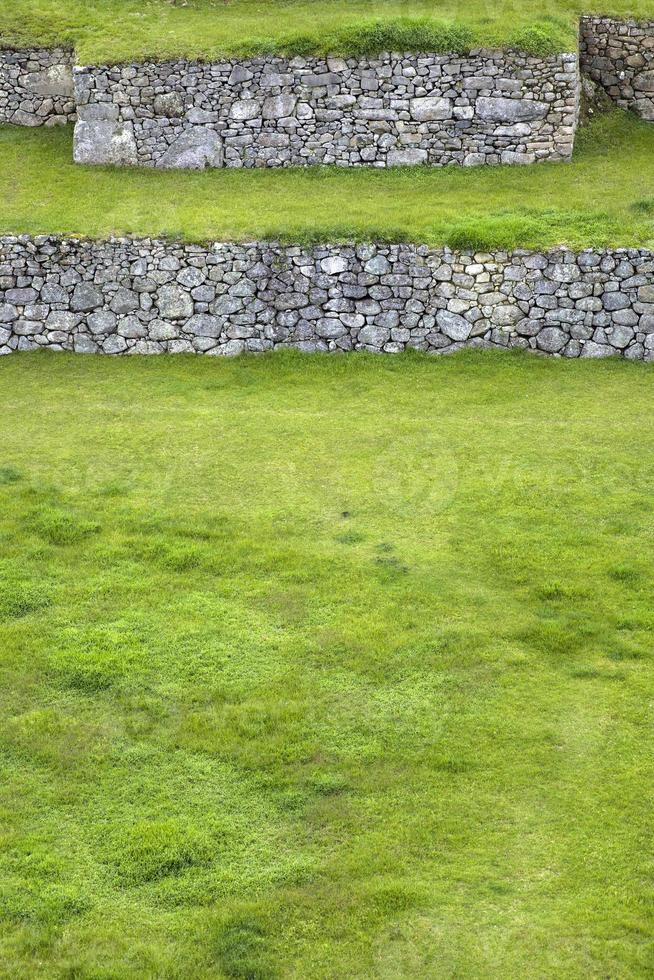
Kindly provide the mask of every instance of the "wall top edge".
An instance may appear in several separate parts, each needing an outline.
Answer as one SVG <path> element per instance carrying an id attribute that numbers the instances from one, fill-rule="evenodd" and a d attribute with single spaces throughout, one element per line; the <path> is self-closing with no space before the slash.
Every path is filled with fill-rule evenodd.
<path id="1" fill-rule="evenodd" d="M 21 245 L 31 246 L 36 249 L 46 246 L 69 247 L 136 246 L 147 248 L 178 249 L 189 253 L 218 252 L 236 249 L 270 249 L 299 254 L 309 251 L 328 250 L 341 252 L 374 249 L 378 251 L 401 249 L 414 251 L 420 254 L 513 256 L 543 255 L 576 256 L 585 254 L 654 257 L 654 249 L 626 247 L 574 249 L 564 245 L 541 249 L 517 248 L 507 250 L 497 248 L 453 249 L 445 245 L 430 245 L 408 242 L 385 242 L 367 241 L 295 243 L 269 239 L 242 241 L 181 242 L 170 239 L 139 237 L 114 237 L 99 239 L 77 236 L 41 235 L 0 235 L 0 246 Z"/>
<path id="2" fill-rule="evenodd" d="M 157 60 L 152 56 L 135 60 L 98 62 L 72 66 L 75 73 L 90 70 L 124 68 L 137 68 L 145 66 L 231 64 L 235 63 L 252 65 L 289 64 L 299 67 L 318 62 L 337 60 L 353 65 L 363 62 L 370 63 L 407 59 L 449 59 L 519 57 L 535 64 L 544 62 L 576 60 L 577 54 L 572 51 L 553 52 L 548 54 L 536 54 L 514 47 L 477 47 L 459 51 L 431 51 L 423 50 L 385 51 L 355 56 L 336 53 L 304 56 L 279 54 L 242 56 L 226 54 L 220 57 L 204 59 L 200 57 L 186 58 L 182 55 Z M 0 40 L 0 54 L 7 53 L 16 55 L 45 54 L 51 55 L 60 53 L 74 59 L 76 49 L 65 45 L 29 47 L 16 47 L 5 44 Z"/>

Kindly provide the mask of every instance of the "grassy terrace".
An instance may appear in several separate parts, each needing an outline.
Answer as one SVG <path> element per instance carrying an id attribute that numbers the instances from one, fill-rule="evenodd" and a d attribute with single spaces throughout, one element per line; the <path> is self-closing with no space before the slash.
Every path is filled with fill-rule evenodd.
<path id="1" fill-rule="evenodd" d="M 434 359 L 273 355 L 227 362 L 192 357 L 115 359 L 19 354 L 0 359 L 0 787 L 0 972 L 9 978 L 239 978 L 651 977 L 654 930 L 651 883 L 654 664 L 652 660 L 654 547 L 652 369 L 642 364 L 552 361 L 500 354 Z"/>
<path id="2" fill-rule="evenodd" d="M 226 54 L 289 53 L 373 53 L 382 49 L 457 51 L 477 45 L 513 46 L 536 52 L 575 50 L 578 18 L 581 12 L 611 13 L 617 16 L 654 17 L 654 0 L 515 0 L 469 0 L 442 0 L 437 4 L 430 0 L 276 0 L 187 0 L 183 3 L 155 0 L 7 0 L 0 6 L 0 38 L 5 45 L 51 44 L 64 41 L 75 46 L 80 62 L 87 63 L 182 55 L 209 58 Z"/>
<path id="3" fill-rule="evenodd" d="M 573 163 L 519 168 L 369 170 L 318 169 L 235 171 L 188 173 L 80 167 L 72 163 L 71 131 L 0 127 L 0 230 L 5 232 L 60 233 L 97 237 L 118 234 L 175 236 L 190 240 L 237 240 L 280 237 L 287 240 L 407 239 L 456 247 L 550 247 L 564 242 L 576 248 L 592 245 L 654 246 L 654 127 L 618 112 L 597 119 L 591 126 L 579 132 Z"/>

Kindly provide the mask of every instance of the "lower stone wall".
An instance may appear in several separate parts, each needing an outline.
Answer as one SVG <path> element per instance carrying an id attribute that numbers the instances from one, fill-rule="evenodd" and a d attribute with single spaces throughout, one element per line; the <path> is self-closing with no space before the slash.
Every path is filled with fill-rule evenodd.
<path id="1" fill-rule="evenodd" d="M 206 64 L 184 61 L 75 68 L 75 85 L 79 119 L 75 132 L 74 154 L 77 162 L 135 164 L 169 168 L 250 167 L 320 164 L 392 166 L 401 164 L 464 165 L 515 163 L 568 159 L 572 152 L 577 116 L 579 84 L 576 55 L 570 54 L 534 58 L 514 51 L 475 50 L 465 55 L 388 53 L 372 58 L 262 58 Z"/>
<path id="2" fill-rule="evenodd" d="M 612 100 L 621 108 L 634 111 L 644 119 L 654 121 L 654 21 L 635 22 L 603 17 L 589 17 L 581 17 L 580 28 L 580 59 L 582 72 L 602 87 Z"/>
<path id="3" fill-rule="evenodd" d="M 306 248 L 273 243 L 184 245 L 148 240 L 116 240 L 101 242 L 24 236 L 0 238 L 0 354 L 43 347 L 83 352 L 126 353 L 195 352 L 227 354 L 292 346 L 305 350 L 398 352 L 407 348 L 446 353 L 466 347 L 515 347 L 570 357 L 601 357 L 618 354 L 634 360 L 654 360 L 654 252 L 631 250 L 537 253 L 525 251 L 465 254 L 415 245 L 328 245 Z"/>
<path id="4" fill-rule="evenodd" d="M 73 55 L 71 51 L 59 48 L 51 50 L 12 50 L 0 49 L 0 123 L 10 123 L 23 126 L 58 125 L 74 121 L 76 114 L 72 69 Z"/>

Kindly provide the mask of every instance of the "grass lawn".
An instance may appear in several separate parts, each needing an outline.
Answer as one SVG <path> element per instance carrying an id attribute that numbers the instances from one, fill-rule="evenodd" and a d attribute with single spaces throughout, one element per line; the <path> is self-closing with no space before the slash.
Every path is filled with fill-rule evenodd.
<path id="1" fill-rule="evenodd" d="M 654 970 L 652 660 L 654 545 L 653 369 L 623 362 L 574 362 L 474 353 L 446 359 L 288 354 L 226 361 L 207 358 L 88 358 L 63 355 L 13 355 L 0 362 L 0 654 L 1 974 L 13 978 L 236 978 L 647 977 Z"/>
<path id="2" fill-rule="evenodd" d="M 300 168 L 292 170 L 216 170 L 199 173 L 84 167 L 72 163 L 71 131 L 0 126 L 0 231 L 16 233 L 61 233 L 103 238 L 111 234 L 170 236 L 194 241 L 278 238 L 291 241 L 371 239 L 407 240 L 465 248 L 551 247 L 565 242 L 571 246 L 654 246 L 654 126 L 618 112 L 600 117 L 579 132 L 573 162 L 524 167 L 462 168 L 402 168 L 394 170 L 327 168 Z"/>
<path id="3" fill-rule="evenodd" d="M 214 58 L 227 54 L 290 53 L 373 53 L 382 49 L 454 51 L 477 45 L 511 46 L 541 53 L 576 50 L 579 13 L 593 12 L 644 18 L 654 18 L 654 0 L 506 0 L 385 0 L 221 0 L 186 0 L 182 3 L 156 0 L 5 0 L 0 11 L 0 41 L 7 45 L 51 44 L 64 41 L 76 46 L 79 63 L 110 62 L 148 57 L 184 56 Z"/>

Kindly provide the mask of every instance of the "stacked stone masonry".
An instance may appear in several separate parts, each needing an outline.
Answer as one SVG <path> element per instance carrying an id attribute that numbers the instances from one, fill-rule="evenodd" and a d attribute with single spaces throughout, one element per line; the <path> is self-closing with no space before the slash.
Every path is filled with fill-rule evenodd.
<path id="1" fill-rule="evenodd" d="M 644 22 L 625 21 L 604 17 L 582 17 L 580 28 L 580 52 L 582 71 L 594 82 L 600 85 L 613 101 L 622 108 L 634 111 L 647 120 L 654 121 L 654 21 Z"/>
<path id="2" fill-rule="evenodd" d="M 0 353 L 40 348 L 119 354 L 192 352 L 225 355 L 291 346 L 310 351 L 367 351 L 396 353 L 409 347 L 433 353 L 449 353 L 465 347 L 522 348 L 545 354 L 573 357 L 623 356 L 633 360 L 654 360 L 654 252 L 631 250 L 538 253 L 525 251 L 465 254 L 415 245 L 283 246 L 274 243 L 182 245 L 150 240 L 115 240 L 104 242 L 21 236 L 0 238 Z"/>
<path id="3" fill-rule="evenodd" d="M 533 162 L 571 157 L 580 89 L 575 55 L 534 58 L 513 52 L 477 51 L 465 56 L 386 54 L 376 59 L 258 59 L 207 64 L 186 61 L 74 69 L 78 117 L 74 151 L 77 162 L 135 164 L 162 167 L 263 167 L 320 164 L 392 166 L 397 164 L 462 165 Z"/>
<path id="4" fill-rule="evenodd" d="M 63 49 L 45 50 L 0 50 L 0 122 L 26 126 L 59 125 L 74 121 L 76 114 L 72 69 L 73 57 L 72 52 Z"/>

